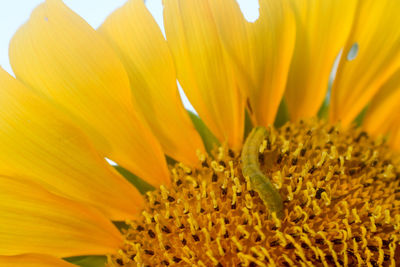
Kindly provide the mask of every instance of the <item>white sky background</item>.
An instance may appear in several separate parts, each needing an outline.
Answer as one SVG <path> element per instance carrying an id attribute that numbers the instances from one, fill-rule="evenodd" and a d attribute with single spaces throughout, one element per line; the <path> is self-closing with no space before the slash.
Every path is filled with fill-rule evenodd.
<path id="1" fill-rule="evenodd" d="M 32 10 L 45 0 L 0 0 L 0 66 L 11 74 L 12 72 L 8 58 L 8 45 L 13 35 L 17 30 L 29 17 Z M 123 5 L 127 0 L 64 0 L 64 3 L 86 20 L 92 27 L 97 28 L 113 10 Z M 237 0 L 239 3 L 247 19 L 251 21 L 256 19 L 258 16 L 258 0 Z M 147 0 L 146 3 L 148 8 L 155 18 L 162 28 L 162 7 L 161 0 Z M 184 103 L 188 108 L 188 102 L 184 99 Z"/>

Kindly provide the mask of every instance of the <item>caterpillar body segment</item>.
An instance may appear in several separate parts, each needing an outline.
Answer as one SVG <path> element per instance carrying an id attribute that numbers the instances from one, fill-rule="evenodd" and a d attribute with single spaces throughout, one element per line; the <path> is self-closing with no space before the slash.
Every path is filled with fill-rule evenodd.
<path id="1" fill-rule="evenodd" d="M 259 196 L 270 211 L 270 215 L 275 212 L 278 218 L 282 218 L 284 214 L 283 213 L 283 203 L 280 195 L 278 191 L 267 177 L 261 172 L 259 163 L 258 158 L 260 145 L 261 145 L 267 134 L 267 129 L 264 127 L 255 127 L 250 133 L 245 142 L 242 152 L 241 156 L 242 164 L 242 172 L 244 177 L 248 177 L 250 181 L 252 187 L 259 195 Z"/>

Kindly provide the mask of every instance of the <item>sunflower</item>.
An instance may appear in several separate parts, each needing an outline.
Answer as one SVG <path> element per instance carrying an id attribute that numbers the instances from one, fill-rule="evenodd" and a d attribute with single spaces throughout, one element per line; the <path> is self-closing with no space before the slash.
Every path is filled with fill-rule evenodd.
<path id="1" fill-rule="evenodd" d="M 92 264 L 117 266 L 399 266 L 400 192 L 398 105 L 400 97 L 400 2 L 392 0 L 260 0 L 259 19 L 248 23 L 235 0 L 164 0 L 165 37 L 141 0 L 131 0 L 108 17 L 97 31 L 58 0 L 48 0 L 35 9 L 27 23 L 18 30 L 10 44 L 10 60 L 16 79 L 0 69 L 1 90 L 0 99 L 0 266 L 71 266 Z M 198 114 L 188 113 L 182 105 L 177 87 L 178 80 Z M 330 85 L 331 68 L 337 70 Z M 111 166 L 105 159 L 113 160 L 118 166 Z"/>

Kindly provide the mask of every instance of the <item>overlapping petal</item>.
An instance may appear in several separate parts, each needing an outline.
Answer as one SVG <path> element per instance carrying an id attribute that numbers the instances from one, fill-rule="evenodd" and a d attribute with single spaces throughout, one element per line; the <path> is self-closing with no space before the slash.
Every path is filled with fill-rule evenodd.
<path id="1" fill-rule="evenodd" d="M 390 129 L 389 127 L 388 142 L 389 146 L 390 146 L 396 150 L 399 151 L 400 149 L 400 115 L 398 114 L 395 115 L 397 116 L 393 116 L 391 121 L 392 123 Z"/>
<path id="2" fill-rule="evenodd" d="M 55 257 L 47 255 L 37 254 L 22 254 L 24 255 L 10 256 L 0 256 L 0 266 L 5 267 L 61 267 L 75 267 L 77 266 L 67 262 Z"/>
<path id="3" fill-rule="evenodd" d="M 371 0 L 359 1 L 357 17 L 349 39 L 344 49 L 332 90 L 331 107 L 330 118 L 332 122 L 340 121 L 344 125 L 349 125 L 369 102 L 379 89 L 400 66 L 400 17 L 398 14 L 400 11 L 400 1 L 384 0 L 377 1 Z M 352 48 L 354 44 L 357 44 L 358 50 L 356 57 L 350 61 L 346 56 Z"/>
<path id="4" fill-rule="evenodd" d="M 398 126 L 400 122 L 400 71 L 397 71 L 384 85 L 373 98 L 363 121 L 363 127 L 366 131 L 374 136 L 385 135 L 389 134 L 390 142 L 397 144 L 395 148 L 400 148 L 400 140 L 396 140 L 396 136 L 400 134 L 396 132 L 400 130 Z"/>
<path id="5" fill-rule="evenodd" d="M 285 97 L 291 119 L 294 120 L 315 116 L 324 100 L 327 93 L 329 78 L 334 62 L 340 51 L 344 46 L 350 33 L 357 6 L 357 0 L 301 0 L 297 1 L 291 1 L 295 13 L 297 26 L 296 43 L 293 57 L 290 69 Z"/>
<path id="6" fill-rule="evenodd" d="M 0 176 L 0 255 L 16 255 L 26 253 L 41 253 L 61 257 L 115 253 L 122 243 L 122 237 L 119 232 L 110 221 L 94 208 L 52 194 L 37 185 L 22 179 Z"/>
<path id="7" fill-rule="evenodd" d="M 240 93 L 234 72 L 220 38 L 217 25 L 208 1 L 200 0 L 164 0 L 164 22 L 167 39 L 176 66 L 178 79 L 190 101 L 202 119 L 219 140 L 228 143 L 233 149 L 239 149 L 242 143 L 244 122 L 244 99 Z"/>
<path id="8" fill-rule="evenodd" d="M 166 154 L 184 163 L 193 165 L 198 162 L 196 150 L 204 150 L 202 142 L 181 102 L 177 86 L 175 68 L 167 43 L 155 21 L 145 6 L 143 0 L 130 0 L 122 7 L 109 16 L 99 30 L 116 50 L 128 73 L 136 106 L 145 117 L 153 132 L 160 142 Z"/>
<path id="9" fill-rule="evenodd" d="M 14 176 L 28 176 L 44 186 L 49 190 L 55 193 L 93 205 L 99 209 L 111 219 L 118 220 L 135 217 L 142 207 L 143 199 L 139 192 L 113 169 L 106 162 L 96 151 L 84 134 L 75 127 L 69 119 L 48 102 L 36 95 L 0 68 L 0 82 L 1 86 L 0 103 L 0 174 Z"/>
<path id="10" fill-rule="evenodd" d="M 80 125 L 92 138 L 103 154 L 132 171 L 137 175 L 154 185 L 169 184 L 169 177 L 164 156 L 161 147 L 142 118 L 134 110 L 132 104 L 132 96 L 130 90 L 129 79 L 122 64 L 112 49 L 103 38 L 82 19 L 65 6 L 60 0 L 49 0 L 35 9 L 27 23 L 21 27 L 13 38 L 10 45 L 10 61 L 17 78 L 37 91 L 51 98 L 67 109 L 80 120 L 76 120 Z M 103 140 L 99 140 L 98 136 L 102 136 L 108 142 L 105 146 Z"/>
<path id="11" fill-rule="evenodd" d="M 255 125 L 268 125 L 273 123 L 277 112 L 278 107 L 285 89 L 287 76 L 294 46 L 295 36 L 295 27 L 294 18 L 289 5 L 287 1 L 269 1 L 271 0 L 260 1 L 260 17 L 253 23 L 246 21 L 235 0 L 218 1 L 208 1 L 218 27 L 219 34 L 227 51 L 235 69 L 235 74 L 241 89 L 248 98 L 247 103 L 249 113 Z"/>

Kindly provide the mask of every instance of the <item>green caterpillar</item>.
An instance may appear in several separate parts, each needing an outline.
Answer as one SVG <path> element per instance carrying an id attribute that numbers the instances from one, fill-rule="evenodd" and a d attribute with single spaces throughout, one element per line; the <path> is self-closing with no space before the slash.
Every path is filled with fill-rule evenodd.
<path id="1" fill-rule="evenodd" d="M 245 142 L 242 152 L 241 156 L 242 164 L 242 173 L 244 177 L 248 177 L 250 181 L 252 187 L 259 195 L 259 196 L 270 211 L 271 215 L 274 211 L 279 219 L 283 217 L 283 203 L 280 195 L 277 189 L 273 185 L 269 179 L 261 172 L 259 162 L 258 160 L 259 148 L 265 138 L 267 134 L 267 129 L 264 127 L 255 127 L 250 133 Z"/>

